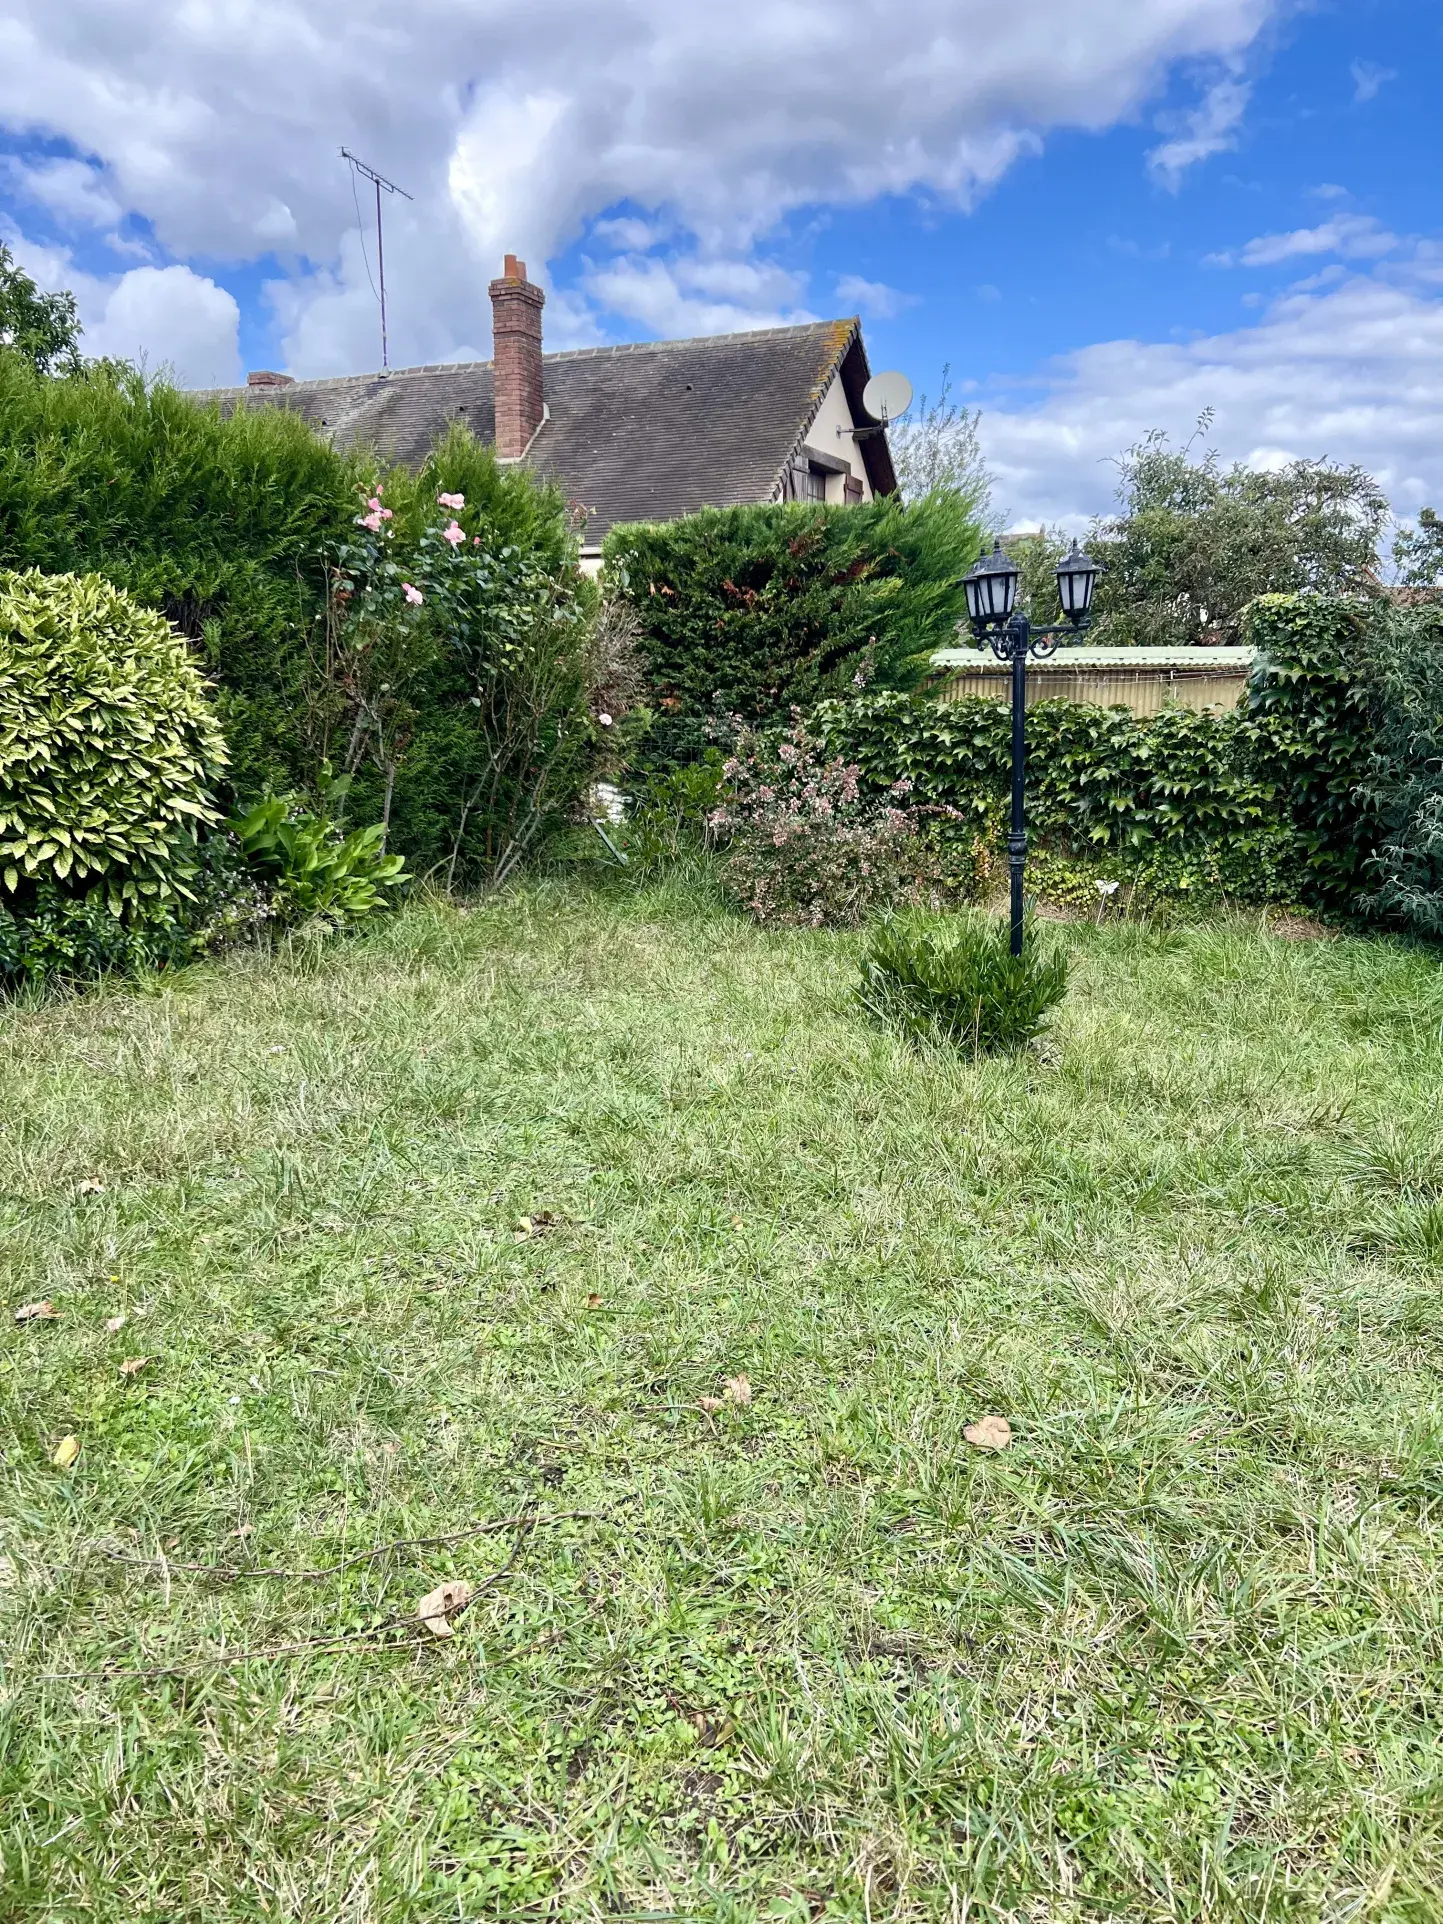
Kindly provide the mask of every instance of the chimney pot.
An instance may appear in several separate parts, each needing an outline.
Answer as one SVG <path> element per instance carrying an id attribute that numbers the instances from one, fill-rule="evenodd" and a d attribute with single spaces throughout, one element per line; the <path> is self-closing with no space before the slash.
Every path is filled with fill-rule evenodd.
<path id="1" fill-rule="evenodd" d="M 490 282 L 489 290 L 493 311 L 493 363 L 496 453 L 501 459 L 516 460 L 524 453 L 544 419 L 542 329 L 543 289 L 527 281 L 525 264 L 509 253 L 505 258 L 503 277 Z"/>

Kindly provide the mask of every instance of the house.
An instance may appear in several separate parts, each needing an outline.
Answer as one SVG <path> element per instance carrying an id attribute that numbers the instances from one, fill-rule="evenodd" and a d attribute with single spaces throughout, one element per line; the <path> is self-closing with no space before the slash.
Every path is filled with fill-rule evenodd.
<path id="1" fill-rule="evenodd" d="M 494 359 L 305 381 L 270 372 L 251 373 L 247 386 L 196 395 L 223 407 L 283 406 L 299 412 L 344 447 L 362 443 L 406 464 L 419 463 L 450 422 L 463 421 L 505 461 L 520 461 L 557 480 L 584 517 L 582 559 L 594 570 L 606 531 L 617 522 L 667 520 L 710 506 L 799 499 L 844 504 L 895 492 L 897 484 L 884 430 L 865 413 L 861 397 L 870 373 L 858 320 L 841 320 L 722 336 L 545 354 L 542 343 L 543 290 L 528 281 L 524 263 L 507 255 L 503 276 L 491 283 Z"/>

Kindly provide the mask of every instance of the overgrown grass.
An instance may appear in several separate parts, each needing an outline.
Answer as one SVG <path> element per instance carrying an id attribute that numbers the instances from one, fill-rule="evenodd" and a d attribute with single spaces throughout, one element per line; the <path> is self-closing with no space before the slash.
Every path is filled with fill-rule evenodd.
<path id="1" fill-rule="evenodd" d="M 1443 1263 L 1443 973 L 1428 955 L 1379 942 L 1282 943 L 1241 924 L 1157 935 L 1127 927 L 1070 930 L 1074 987 L 1039 1055 L 979 1062 L 899 1044 L 852 1014 L 853 940 L 757 931 L 681 890 L 617 898 L 540 887 L 470 914 L 424 906 L 310 966 L 255 958 L 191 971 L 150 995 L 122 990 L 0 1016 L 0 1253 L 6 1306 L 49 1297 L 59 1318 L 0 1330 L 1 1916 L 45 1919 L 412 1920 L 640 1915 L 720 1919 L 1436 1919 L 1443 1916 L 1443 1765 L 1440 1761 Z M 197 1576 L 184 1563 L 313 1571 L 384 1544 L 527 1514 L 536 1520 L 447 1548 L 395 1551 L 318 1580 Z M 452 1575 L 486 1588 L 445 1643 L 384 1625 Z M 971 1451 L 962 1426 L 987 1411 L 1012 1421 L 1009 1453 Z M 745 1372 L 751 1405 L 697 1408 Z M 83 1446 L 69 1473 L 48 1460 L 68 1432 Z"/>

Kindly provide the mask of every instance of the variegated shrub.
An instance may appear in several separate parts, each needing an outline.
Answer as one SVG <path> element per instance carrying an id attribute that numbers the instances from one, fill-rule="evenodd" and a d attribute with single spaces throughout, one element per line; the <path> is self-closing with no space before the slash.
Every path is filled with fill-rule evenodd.
<path id="1" fill-rule="evenodd" d="M 219 820 L 211 789 L 227 762 L 225 743 L 203 682 L 182 641 L 165 620 L 101 577 L 0 571 L 0 905 L 16 906 L 40 882 L 52 881 L 78 893 L 99 890 L 114 913 L 186 894 L 187 850 L 198 830 Z"/>

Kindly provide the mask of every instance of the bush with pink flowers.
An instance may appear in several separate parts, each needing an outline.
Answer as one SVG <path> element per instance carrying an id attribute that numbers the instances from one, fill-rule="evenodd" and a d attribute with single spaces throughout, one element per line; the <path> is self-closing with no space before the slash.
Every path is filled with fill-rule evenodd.
<path id="1" fill-rule="evenodd" d="M 709 820 L 712 833 L 723 846 L 722 879 L 727 898 L 755 920 L 767 926 L 856 927 L 877 911 L 906 906 L 939 906 L 973 892 L 977 878 L 975 847 L 962 818 L 950 809 L 917 805 L 905 780 L 880 797 L 863 789 L 858 768 L 829 755 L 799 715 L 784 736 L 743 730 L 723 768 L 726 793 Z"/>

